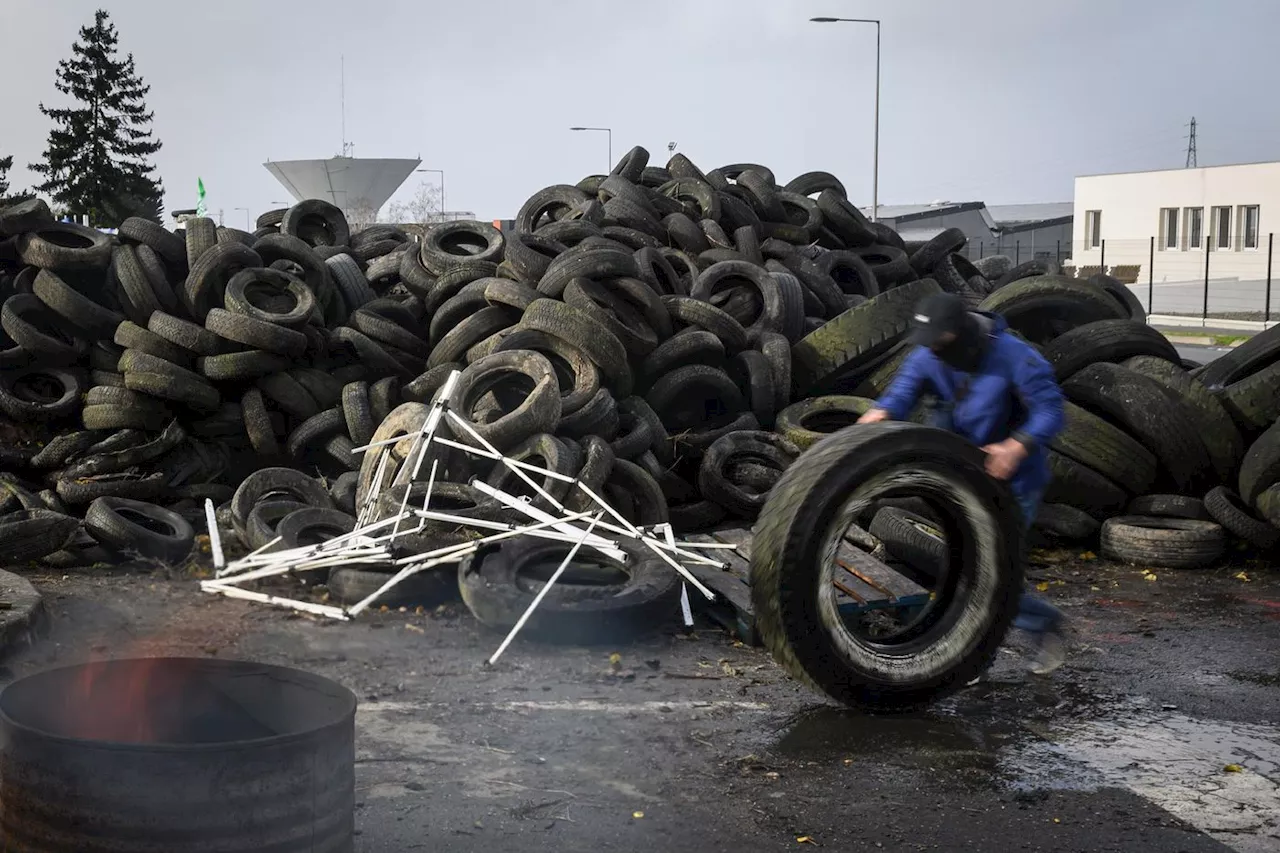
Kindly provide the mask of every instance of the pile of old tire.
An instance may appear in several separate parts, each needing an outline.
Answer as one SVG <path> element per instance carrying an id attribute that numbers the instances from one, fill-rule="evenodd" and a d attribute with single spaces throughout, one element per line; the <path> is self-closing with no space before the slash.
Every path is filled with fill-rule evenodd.
<path id="1" fill-rule="evenodd" d="M 980 307 L 1002 314 L 1017 332 L 1038 346 L 1053 368 L 1067 398 L 1065 430 L 1051 446 L 1049 461 L 1054 476 L 1035 528 L 1050 541 L 1100 545 L 1105 556 L 1137 565 L 1177 568 L 1202 568 L 1222 561 L 1232 540 L 1263 553 L 1280 545 L 1280 521 L 1273 490 L 1280 477 L 1280 454 L 1275 425 L 1280 415 L 1280 329 L 1270 329 L 1206 366 L 1184 363 L 1165 336 L 1141 320 L 1140 309 L 1126 287 L 1103 276 L 1086 281 L 1057 276 L 1040 276 L 1020 280 L 988 297 Z"/>

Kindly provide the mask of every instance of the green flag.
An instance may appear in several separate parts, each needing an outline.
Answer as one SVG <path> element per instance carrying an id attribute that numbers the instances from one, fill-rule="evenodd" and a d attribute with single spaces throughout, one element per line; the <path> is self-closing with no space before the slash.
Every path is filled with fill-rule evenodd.
<path id="1" fill-rule="evenodd" d="M 196 208 L 196 215 L 202 217 L 206 215 L 207 210 L 205 202 L 206 191 L 202 179 L 198 177 L 198 200 Z"/>

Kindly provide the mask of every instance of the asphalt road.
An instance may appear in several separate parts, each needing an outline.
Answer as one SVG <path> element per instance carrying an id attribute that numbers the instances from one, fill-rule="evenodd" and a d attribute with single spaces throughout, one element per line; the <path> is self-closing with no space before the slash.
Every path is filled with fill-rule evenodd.
<path id="1" fill-rule="evenodd" d="M 261 660 L 313 670 L 346 684 L 361 698 L 357 721 L 357 850 L 564 851 L 765 851 L 820 846 L 839 850 L 968 851 L 1274 852 L 1280 840 L 1280 580 L 1274 571 L 1244 562 L 1214 572 L 1161 572 L 1154 578 L 1072 553 L 1034 562 L 1031 572 L 1072 617 L 1072 656 L 1049 680 L 1025 676 L 1015 636 L 984 681 L 916 716 L 872 716 L 844 712 L 787 678 L 768 656 L 705 626 L 688 636 L 673 624 L 642 643 L 618 648 L 550 648 L 518 640 L 493 669 L 481 664 L 501 640 L 454 605 L 432 614 L 373 613 L 358 622 L 341 624 L 201 594 L 193 581 L 96 573 L 36 576 L 55 618 L 51 636 L 5 662 L 0 681 L 54 665 L 107 656 L 189 654 Z"/>
<path id="2" fill-rule="evenodd" d="M 1194 345 L 1183 345 L 1179 344 L 1174 347 L 1181 357 L 1201 363 L 1207 363 L 1230 351 L 1231 348 Z"/>

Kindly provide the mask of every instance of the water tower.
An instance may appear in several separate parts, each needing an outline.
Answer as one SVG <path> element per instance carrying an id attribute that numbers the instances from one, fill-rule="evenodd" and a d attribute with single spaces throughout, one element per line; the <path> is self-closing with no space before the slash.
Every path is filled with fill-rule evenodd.
<path id="1" fill-rule="evenodd" d="M 325 200 L 342 209 L 351 223 L 372 223 L 377 213 L 421 163 L 420 159 L 355 158 L 344 155 L 322 160 L 267 161 L 264 165 L 296 201 L 314 198 Z"/>

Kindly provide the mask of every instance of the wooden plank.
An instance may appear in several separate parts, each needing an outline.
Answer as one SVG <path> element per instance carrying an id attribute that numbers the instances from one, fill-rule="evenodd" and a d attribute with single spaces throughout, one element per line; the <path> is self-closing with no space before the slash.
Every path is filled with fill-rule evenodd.
<path id="1" fill-rule="evenodd" d="M 732 544 L 736 546 L 736 552 L 749 563 L 752 556 L 752 533 L 750 529 L 744 528 L 728 528 L 714 532 L 713 536 L 716 540 L 726 544 Z"/>
<path id="2" fill-rule="evenodd" d="M 879 591 L 873 598 L 877 600 L 906 598 L 930 592 L 860 549 L 852 545 L 842 544 L 837 553 L 837 562 L 846 572 L 855 576 L 865 585 Z"/>
<path id="3" fill-rule="evenodd" d="M 716 594 L 718 601 L 708 602 L 703 595 L 690 595 L 690 601 L 694 609 L 703 613 L 722 626 L 732 635 L 742 642 L 754 646 L 761 646 L 762 642 L 756 629 L 753 609 L 750 596 L 750 588 L 744 580 L 732 573 L 705 566 L 688 566 L 692 574 Z"/>

